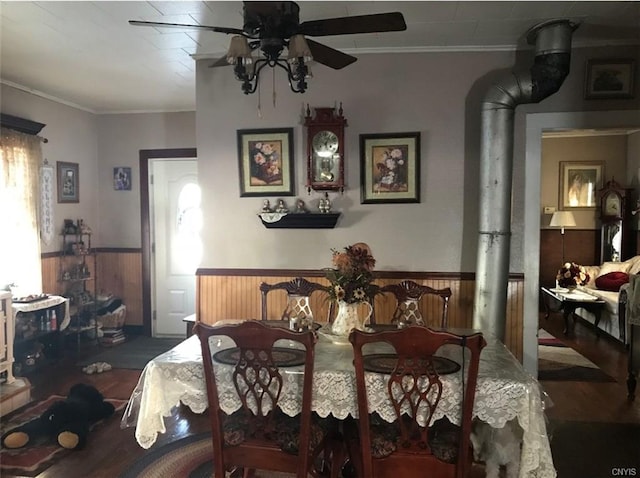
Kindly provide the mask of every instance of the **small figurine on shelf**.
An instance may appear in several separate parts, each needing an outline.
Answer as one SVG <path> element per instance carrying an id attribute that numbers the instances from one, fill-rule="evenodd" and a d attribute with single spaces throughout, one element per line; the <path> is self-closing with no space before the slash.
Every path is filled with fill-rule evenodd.
<path id="1" fill-rule="evenodd" d="M 318 205 L 318 209 L 320 213 L 324 213 L 325 211 L 325 199 L 323 198 L 322 197 L 319 201 Z"/>
<path id="2" fill-rule="evenodd" d="M 330 213 L 331 209 L 331 203 L 327 192 L 325 192 L 324 198 L 321 198 L 319 204 L 319 209 L 321 213 Z"/>
<path id="3" fill-rule="evenodd" d="M 278 201 L 277 207 L 275 212 L 285 214 L 289 212 L 289 211 L 284 202 L 284 200 L 280 199 Z"/>
<path id="4" fill-rule="evenodd" d="M 309 212 L 305 205 L 304 201 L 302 199 L 298 199 L 296 203 L 296 210 L 295 212 L 299 214 L 300 213 L 307 213 Z"/>
<path id="5" fill-rule="evenodd" d="M 271 207 L 270 206 L 270 201 L 267 199 L 266 198 L 263 202 L 262 213 L 271 213 L 272 211 Z"/>

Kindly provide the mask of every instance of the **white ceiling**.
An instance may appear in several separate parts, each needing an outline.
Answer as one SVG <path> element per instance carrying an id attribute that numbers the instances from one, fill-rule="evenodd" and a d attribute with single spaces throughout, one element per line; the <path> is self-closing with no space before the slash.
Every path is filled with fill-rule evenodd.
<path id="1" fill-rule="evenodd" d="M 195 57 L 220 58 L 227 50 L 229 35 L 190 29 L 167 29 L 129 26 L 129 19 L 174 23 L 198 24 L 242 28 L 242 1 L 186 1 L 132 2 L 127 1 L 69 2 L 48 1 L 36 2 L 18 2 L 0 1 L 0 79 L 4 83 L 96 113 L 195 110 Z M 450 1 L 350 1 L 301 1 L 300 21 L 395 11 L 403 12 L 408 27 L 406 31 L 316 38 L 320 42 L 356 56 L 369 52 L 511 49 L 525 45 L 523 38 L 528 29 L 541 21 L 565 17 L 582 24 L 574 36 L 573 46 L 629 44 L 640 44 L 640 2 L 592 1 L 468 1 L 464 2 Z"/>

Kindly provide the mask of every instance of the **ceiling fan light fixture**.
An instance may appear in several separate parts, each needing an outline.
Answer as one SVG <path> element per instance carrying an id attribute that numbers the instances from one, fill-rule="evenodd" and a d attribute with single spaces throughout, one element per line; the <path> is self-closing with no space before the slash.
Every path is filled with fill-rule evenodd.
<path id="1" fill-rule="evenodd" d="M 288 61 L 291 63 L 297 61 L 301 58 L 306 62 L 312 61 L 313 57 L 310 49 L 306 40 L 304 36 L 300 34 L 291 37 L 289 41 L 288 48 Z"/>
<path id="2" fill-rule="evenodd" d="M 239 62 L 246 65 L 253 63 L 253 59 L 250 46 L 246 38 L 240 35 L 237 35 L 232 37 L 226 57 L 229 64 L 235 64 Z"/>

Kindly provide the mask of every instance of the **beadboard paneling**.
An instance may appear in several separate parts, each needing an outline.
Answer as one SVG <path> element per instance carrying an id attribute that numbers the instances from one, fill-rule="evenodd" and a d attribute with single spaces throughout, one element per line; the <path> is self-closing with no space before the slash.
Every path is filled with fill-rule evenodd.
<path id="1" fill-rule="evenodd" d="M 127 308 L 126 325 L 142 325 L 143 321 L 142 313 L 141 254 L 139 250 L 128 250 L 120 251 L 109 248 L 108 252 L 97 250 L 96 255 L 97 272 L 93 270 L 93 260 L 87 260 L 92 276 L 97 278 L 97 291 L 107 291 L 122 299 Z M 47 293 L 64 295 L 64 284 L 59 281 L 61 272 L 60 261 L 71 261 L 69 257 L 62 258 L 61 254 L 46 254 L 41 261 L 42 269 L 43 291 Z"/>
<path id="2" fill-rule="evenodd" d="M 115 296 L 120 297 L 127 308 L 126 325 L 143 325 L 142 304 L 142 261 L 140 252 L 98 252 L 98 290 L 111 292 Z"/>
<path id="3" fill-rule="evenodd" d="M 327 285 L 327 281 L 318 271 L 277 271 L 209 269 L 202 269 L 197 272 L 196 285 L 197 318 L 209 325 L 224 319 L 261 319 L 261 296 L 259 287 L 262 282 L 273 283 L 291 280 L 296 277 L 303 277 L 311 281 Z M 376 271 L 375 283 L 381 286 L 408 278 L 422 284 L 438 289 L 448 287 L 452 288 L 452 296 L 449 303 L 449 327 L 472 327 L 472 322 L 475 279 L 467 274 L 457 274 L 406 273 L 404 278 L 402 272 L 395 271 L 387 276 L 384 271 Z M 507 296 L 506 345 L 518 359 L 522 360 L 523 301 L 524 281 L 522 277 L 509 279 Z M 390 295 L 376 298 L 375 306 L 376 322 L 381 323 L 389 323 L 396 302 Z M 282 291 L 275 291 L 268 294 L 267 310 L 269 319 L 279 319 L 286 302 L 286 294 Z M 311 304 L 315 320 L 322 323 L 326 322 L 329 305 L 326 299 L 321 298 L 321 294 L 315 293 L 312 297 Z M 421 312 L 426 319 L 436 318 L 436 325 L 439 321 L 441 303 L 438 297 L 421 300 Z"/>

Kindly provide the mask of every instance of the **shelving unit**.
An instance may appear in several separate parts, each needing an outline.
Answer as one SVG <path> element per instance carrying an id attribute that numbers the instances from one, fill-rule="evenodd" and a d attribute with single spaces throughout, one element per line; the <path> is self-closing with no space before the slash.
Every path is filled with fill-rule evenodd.
<path id="1" fill-rule="evenodd" d="M 294 213 L 292 214 L 264 213 L 258 215 L 266 228 L 279 228 L 304 229 L 335 228 L 341 213 L 325 213 L 317 214 L 313 213 L 299 214 Z"/>
<path id="2" fill-rule="evenodd" d="M 65 315 L 66 299 L 60 296 L 49 296 L 41 300 L 25 303 L 13 303 L 12 306 L 15 318 L 15 337 L 13 345 L 15 359 L 14 372 L 17 375 L 32 373 L 46 363 L 54 361 L 61 357 L 62 353 L 60 328 Z"/>
<path id="3" fill-rule="evenodd" d="M 65 331 L 68 344 L 78 350 L 85 344 L 97 344 L 98 330 L 98 324 L 96 318 L 96 310 L 97 282 L 95 278 L 96 270 L 96 255 L 91 246 L 92 232 L 84 225 L 82 220 L 78 220 L 78 224 L 72 225 L 65 221 L 65 227 L 62 233 L 62 256 L 60 262 L 59 280 L 63 283 L 64 294 L 70 301 L 70 307 L 71 323 Z"/>

